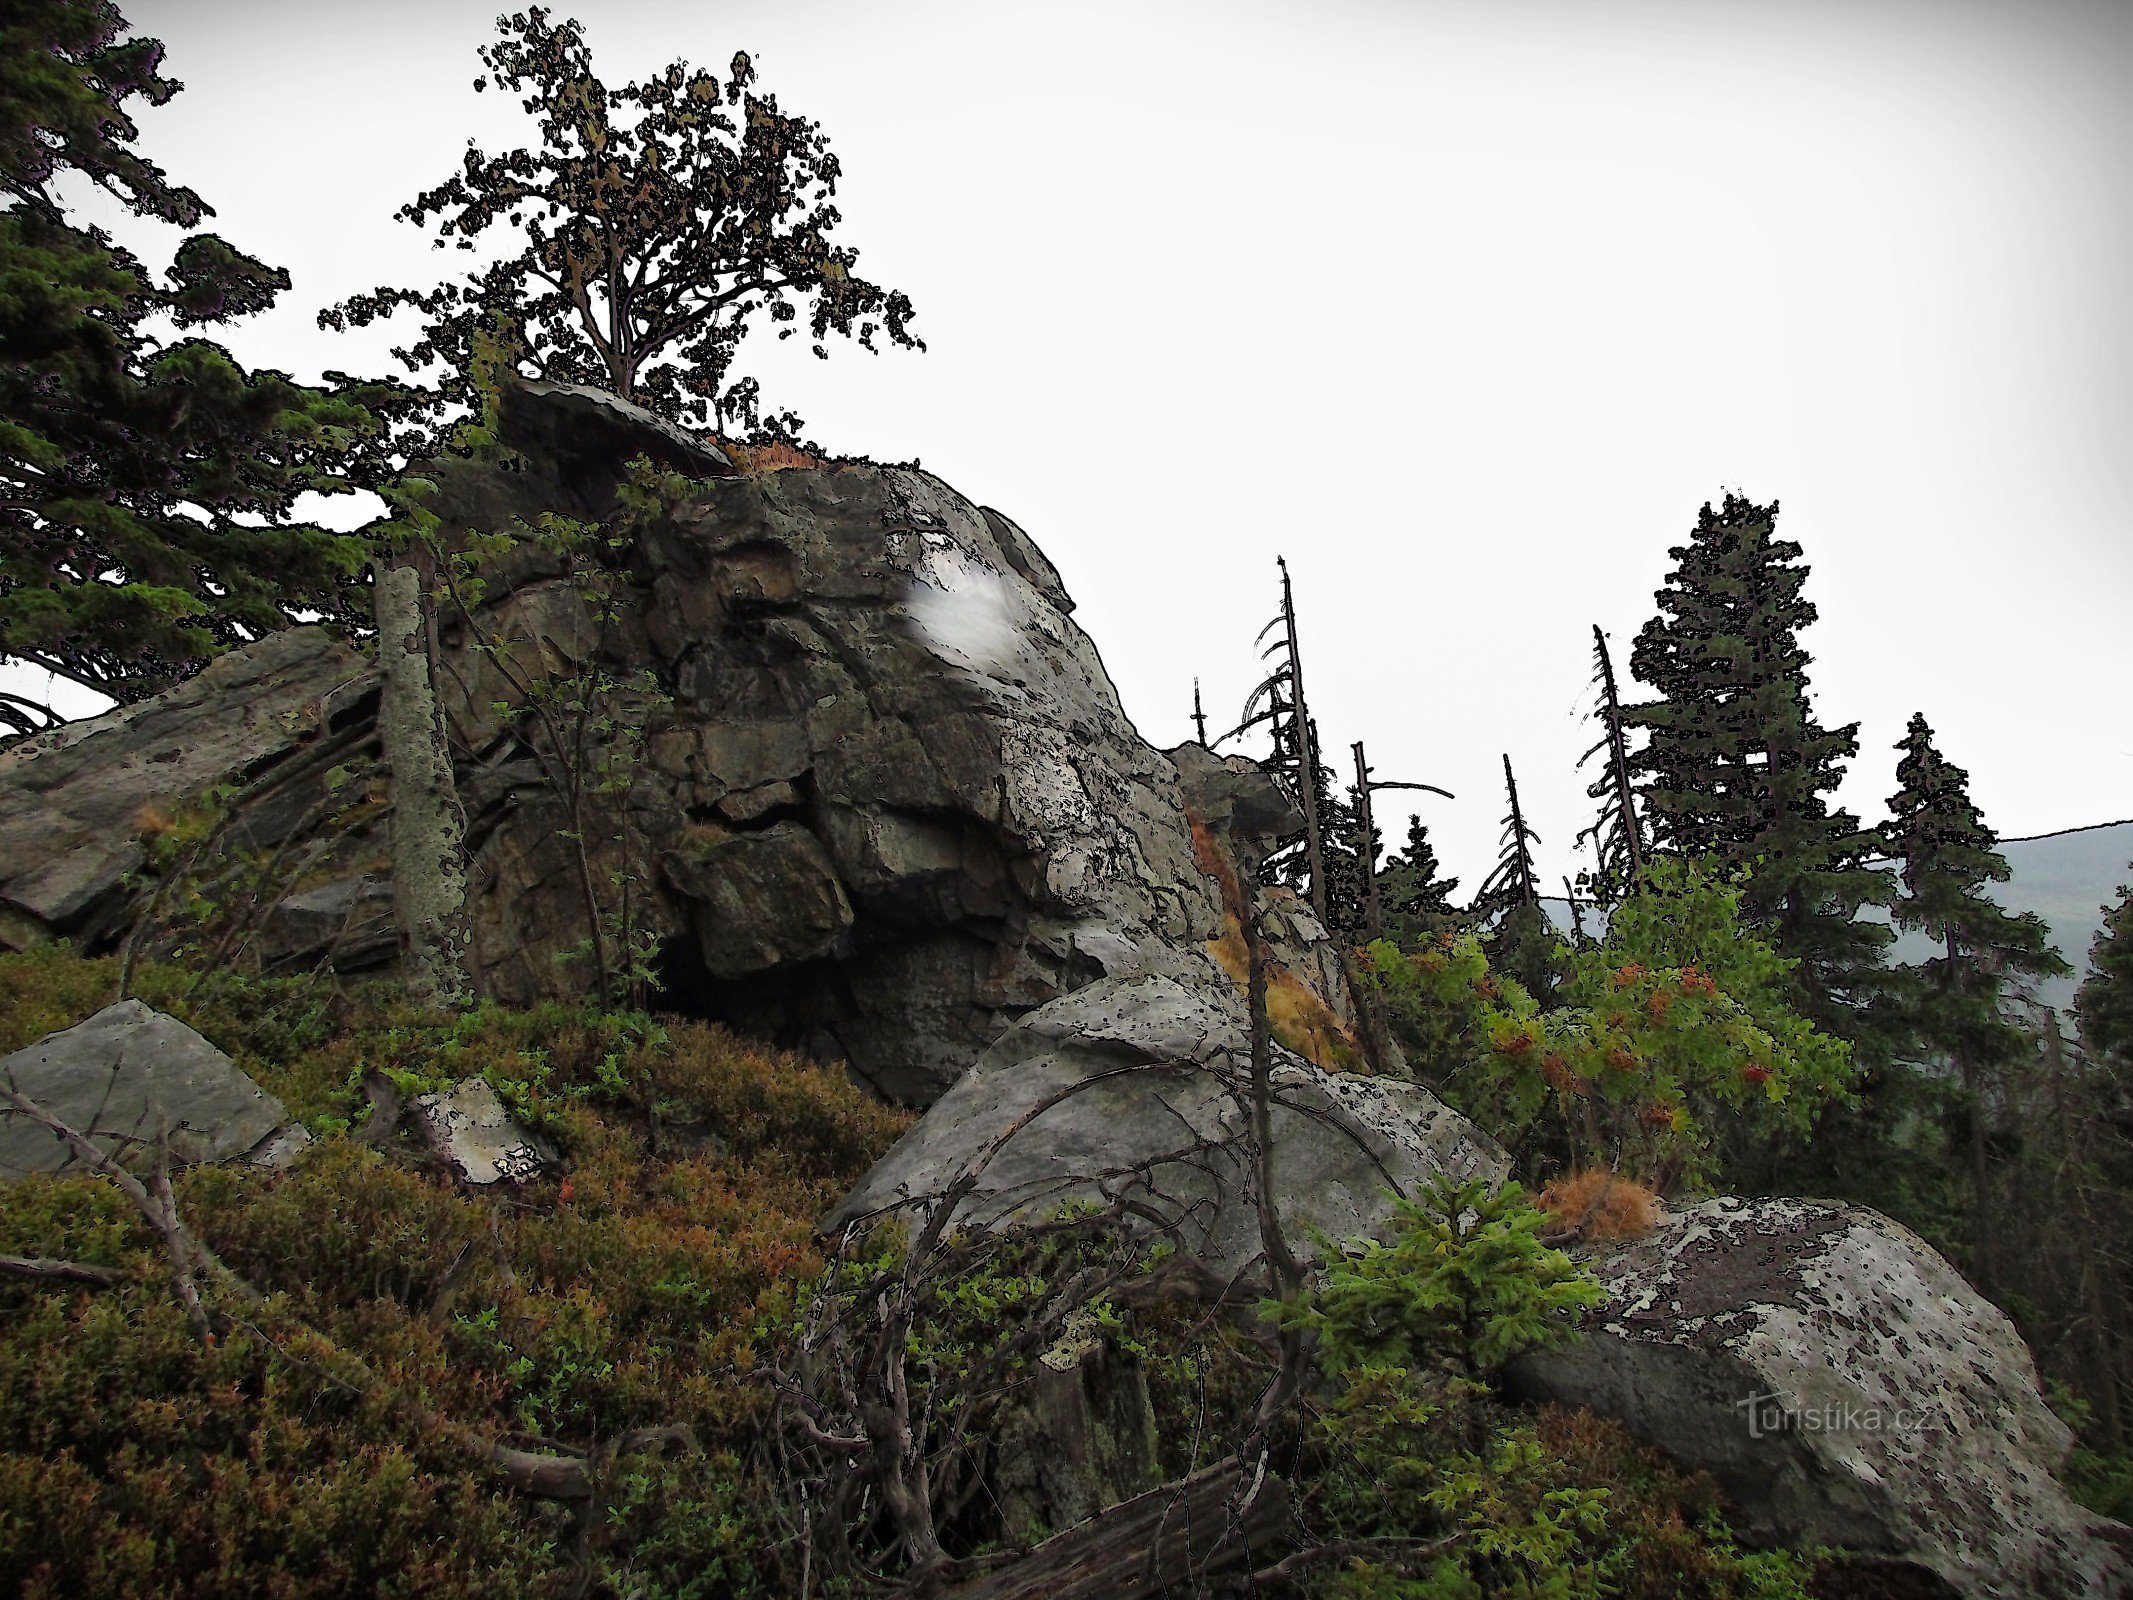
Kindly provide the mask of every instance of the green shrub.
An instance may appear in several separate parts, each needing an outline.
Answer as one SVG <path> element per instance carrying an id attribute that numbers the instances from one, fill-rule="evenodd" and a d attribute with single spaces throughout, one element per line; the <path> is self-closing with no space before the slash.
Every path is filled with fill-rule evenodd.
<path id="1" fill-rule="evenodd" d="M 1487 1596 L 1569 1600 L 1694 1594 L 1720 1600 L 1804 1600 L 1807 1566 L 1789 1555 L 1741 1555 L 1726 1534 L 1708 1481 L 1683 1477 L 1613 1424 L 1555 1409 L 1532 1416 L 1503 1404 L 1491 1378 L 1517 1354 L 1574 1336 L 1573 1318 L 1603 1297 L 1599 1286 L 1538 1236 L 1545 1219 L 1517 1187 L 1444 1181 L 1400 1211 L 1394 1237 L 1329 1261 L 1321 1284 L 1281 1318 L 1312 1333 L 1328 1389 L 1299 1440 L 1297 1497 L 1307 1538 L 1355 1552 L 1316 1571 L 1308 1588 L 1329 1600 L 1472 1600 Z"/>
<path id="2" fill-rule="evenodd" d="M 1664 1189 L 1715 1179 L 1714 1128 L 1805 1135 L 1825 1108 L 1848 1097 L 1857 1075 L 1848 1044 L 1816 1030 L 1789 1006 L 1791 962 L 1739 925 L 1740 888 L 1670 857 L 1653 861 L 1643 885 L 1613 911 L 1606 939 L 1592 947 L 1558 951 L 1564 973 L 1552 1009 L 1544 1011 L 1518 982 L 1489 970 L 1478 938 L 1446 935 L 1437 945 L 1407 956 L 1382 940 L 1369 949 L 1368 980 L 1386 1002 L 1398 1030 L 1447 1097 L 1515 1149 L 1548 1146 L 1565 1165 L 1616 1167 Z M 1557 1126 L 1539 1141 L 1533 1136 L 1551 1112 Z"/>

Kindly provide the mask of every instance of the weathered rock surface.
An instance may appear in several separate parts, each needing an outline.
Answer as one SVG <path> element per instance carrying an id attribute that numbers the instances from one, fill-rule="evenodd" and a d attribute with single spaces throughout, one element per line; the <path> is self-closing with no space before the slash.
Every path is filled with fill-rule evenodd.
<path id="1" fill-rule="evenodd" d="M 616 873 L 630 878 L 630 920 L 659 946 L 667 1002 L 851 1067 L 890 1098 L 930 1102 L 1017 1017 L 1093 979 L 1152 971 L 1221 981 L 1203 944 L 1221 925 L 1216 888 L 1196 867 L 1173 766 L 1136 735 L 1050 564 L 1016 525 L 915 469 L 854 465 L 736 477 L 716 450 L 598 391 L 531 383 L 508 391 L 501 413 L 508 456 L 431 462 L 431 505 L 448 539 L 612 511 L 624 461 L 637 453 L 699 478 L 681 504 L 641 529 L 626 563 L 621 621 L 600 626 L 553 552 L 528 541 L 485 567 L 485 597 L 472 620 L 444 616 L 437 674 L 469 826 L 472 966 L 479 991 L 510 1004 L 585 990 L 589 877 L 614 914 Z M 53 929 L 109 949 L 154 887 L 125 879 L 140 862 L 144 805 L 182 800 L 234 775 L 251 785 L 225 852 L 233 873 L 243 851 L 283 863 L 274 903 L 242 948 L 271 966 L 358 969 L 394 959 L 382 784 L 367 766 L 375 681 L 365 664 L 313 631 L 295 630 L 234 653 L 162 699 L 28 742 L 0 759 L 0 860 L 22 864 L 0 886 L 26 940 Z M 541 684 L 595 665 L 616 680 L 655 682 L 661 693 L 601 707 L 642 736 L 642 756 L 586 829 L 575 829 L 524 705 Z"/>
<path id="2" fill-rule="evenodd" d="M 1611 1296 L 1577 1344 L 1524 1358 L 1516 1373 L 1527 1392 L 1618 1417 L 1686 1463 L 1712 1472 L 1739 1507 L 1742 1532 L 1763 1542 L 1842 1546 L 1867 1558 L 1926 1569 L 1966 1598 L 2053 1600 L 2124 1595 L 2133 1584 L 2133 1533 L 2074 1504 L 2052 1477 L 2072 1444 L 2068 1429 L 2044 1404 L 2030 1354 L 2012 1324 L 1909 1231 L 1862 1207 L 1786 1199 L 1715 1199 L 1684 1209 L 1647 1239 L 1598 1251 L 1590 1262 Z"/>
<path id="3" fill-rule="evenodd" d="M 109 1005 L 83 1021 L 0 1060 L 0 1086 L 13 1088 L 111 1154 L 167 1136 L 172 1156 L 182 1162 L 246 1160 L 269 1166 L 283 1166 L 308 1139 L 301 1127 L 287 1121 L 281 1103 L 256 1085 L 222 1052 L 191 1028 L 135 999 Z M 0 1178 L 78 1168 L 81 1160 L 59 1136 L 9 1108 L 0 1107 Z"/>
<path id="4" fill-rule="evenodd" d="M 461 1081 L 451 1089 L 417 1096 L 409 1105 L 409 1116 L 433 1152 L 445 1160 L 461 1180 L 471 1185 L 486 1186 L 505 1181 L 518 1183 L 530 1180 L 556 1161 L 556 1153 L 545 1141 L 527 1132 L 512 1119 L 487 1080 L 477 1077 Z"/>
<path id="5" fill-rule="evenodd" d="M 1258 1217 L 1249 1192 L 1249 1043 L 1244 1009 L 1221 990 L 1194 991 L 1161 974 L 1093 983 L 1024 1017 L 920 1120 L 825 1221 L 828 1231 L 906 1207 L 922 1214 L 966 1174 L 974 1179 L 954 1218 L 956 1225 L 982 1226 L 1020 1215 L 1043 1215 L 1073 1201 L 1130 1202 L 1139 1224 L 1159 1228 L 1185 1253 L 1224 1278 L 1253 1273 L 1261 1251 Z M 1313 1228 L 1338 1239 L 1375 1232 L 1390 1215 L 1392 1196 L 1409 1195 L 1435 1175 L 1503 1177 L 1509 1165 L 1493 1141 L 1419 1085 L 1400 1080 L 1323 1072 L 1278 1047 L 1273 1074 L 1276 1202 L 1291 1246 L 1306 1255 Z"/>
<path id="6" fill-rule="evenodd" d="M 92 945 L 121 923 L 135 896 L 127 877 L 143 865 L 142 835 L 167 822 L 169 814 L 224 780 L 292 761 L 353 712 L 376 685 L 368 663 L 318 629 L 296 627 L 213 661 L 201 674 L 156 698 L 26 738 L 0 752 L 0 943 L 17 949 L 61 934 Z"/>

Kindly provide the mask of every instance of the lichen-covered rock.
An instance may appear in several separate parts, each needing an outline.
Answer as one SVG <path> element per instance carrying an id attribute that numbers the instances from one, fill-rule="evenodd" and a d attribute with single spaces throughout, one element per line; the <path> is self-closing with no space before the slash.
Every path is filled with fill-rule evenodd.
<path id="1" fill-rule="evenodd" d="M 1222 1279 L 1254 1274 L 1262 1250 L 1258 1214 L 1250 1196 L 1248 1032 L 1243 1008 L 1222 989 L 1192 990 L 1163 975 L 1093 983 L 1024 1017 L 948 1091 L 825 1221 L 830 1232 L 893 1211 L 923 1214 L 966 1175 L 973 1180 L 954 1217 L 956 1225 L 984 1226 L 1081 1202 L 1129 1202 L 1132 1225 L 1160 1228 L 1184 1253 Z M 1339 1239 L 1376 1232 L 1390 1215 L 1392 1197 L 1410 1195 L 1434 1176 L 1502 1178 L 1509 1165 L 1493 1141 L 1419 1085 L 1399 1080 L 1325 1072 L 1278 1048 L 1272 1076 L 1275 1199 L 1287 1239 L 1305 1256 L 1313 1229 Z"/>
<path id="2" fill-rule="evenodd" d="M 2076 1600 L 2125 1594 L 2133 1580 L 2126 1530 L 2073 1503 L 2054 1479 L 2072 1439 L 2044 1402 L 2031 1356 L 2012 1323 L 1909 1231 L 1864 1207 L 1800 1200 L 1723 1198 L 1687 1207 L 1646 1239 L 1598 1250 L 1588 1259 L 1610 1296 L 1576 1344 L 1523 1358 L 1515 1377 L 1528 1393 L 1616 1416 L 1687 1464 L 1711 1471 L 1737 1504 L 1742 1532 L 1763 1542 L 1841 1546 L 1865 1559 L 1926 1569 L 1963 1596 L 2002 1600 Z"/>
<path id="3" fill-rule="evenodd" d="M 468 1185 L 486 1186 L 505 1181 L 520 1183 L 530 1180 L 555 1160 L 555 1152 L 545 1141 L 521 1128 L 508 1114 L 490 1083 L 478 1077 L 461 1081 L 451 1089 L 417 1096 L 409 1105 L 411 1116 L 429 1146 Z"/>
<path id="4" fill-rule="evenodd" d="M 120 1153 L 165 1140 L 172 1157 L 181 1162 L 246 1160 L 264 1166 L 283 1166 L 308 1139 L 301 1128 L 287 1121 L 282 1104 L 252 1081 L 230 1058 L 190 1027 L 131 998 L 106 1007 L 84 1021 L 0 1059 L 0 1086 L 14 1089 L 109 1153 Z M 0 1106 L 0 1179 L 80 1168 L 81 1160 L 64 1139 L 9 1107 Z"/>

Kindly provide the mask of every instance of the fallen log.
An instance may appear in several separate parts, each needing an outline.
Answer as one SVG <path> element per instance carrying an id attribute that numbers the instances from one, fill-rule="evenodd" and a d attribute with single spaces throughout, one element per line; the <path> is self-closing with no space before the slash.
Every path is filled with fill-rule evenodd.
<path id="1" fill-rule="evenodd" d="M 1242 1463 L 1228 1458 L 1187 1477 L 1152 1489 L 1059 1533 L 1003 1566 L 930 1590 L 933 1600 L 1140 1600 L 1241 1565 L 1288 1528 L 1290 1507 L 1285 1484 L 1269 1473 L 1254 1482 Z"/>

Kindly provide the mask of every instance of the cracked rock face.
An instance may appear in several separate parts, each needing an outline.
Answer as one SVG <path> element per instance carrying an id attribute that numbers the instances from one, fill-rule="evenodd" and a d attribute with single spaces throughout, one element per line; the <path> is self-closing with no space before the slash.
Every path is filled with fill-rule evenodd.
<path id="1" fill-rule="evenodd" d="M 375 685 L 367 662 L 317 629 L 295 627 L 220 658 L 197 676 L 152 699 L 22 739 L 0 752 L 0 943 L 18 950 L 62 935 L 90 947 L 110 939 L 127 923 L 136 891 L 129 879 L 147 860 L 142 837 L 163 826 L 188 802 L 235 775 L 292 760 L 346 716 Z"/>
<path id="2" fill-rule="evenodd" d="M 1195 866 L 1172 764 L 1136 735 L 1051 566 L 1014 524 L 917 470 L 860 465 L 707 480 L 639 537 L 631 556 L 626 623 L 598 638 L 571 586 L 533 561 L 491 585 L 482 628 L 523 663 L 604 660 L 620 673 L 649 672 L 671 701 L 643 717 L 644 757 L 615 818 L 650 871 L 636 913 L 661 944 L 665 1002 L 850 1067 L 889 1099 L 929 1104 L 1017 1017 L 1099 977 L 1215 971 L 1200 945 L 1219 928 L 1219 899 Z M 510 1004 L 558 991 L 561 955 L 586 936 L 563 810 L 525 763 L 498 705 L 516 693 L 477 639 L 447 625 L 439 691 L 463 750 L 474 837 L 473 947 L 479 987 Z M 579 416 L 530 391 L 506 409 L 506 432 L 526 470 L 447 475 L 439 507 L 448 527 L 489 527 L 548 508 L 583 512 L 585 451 L 572 444 Z"/>
<path id="3" fill-rule="evenodd" d="M 1842 1546 L 1872 1561 L 1927 1570 L 1957 1594 L 1999 1600 L 2069 1600 L 2127 1594 L 2133 1583 L 2133 1533 L 2075 1504 L 2052 1477 L 2072 1444 L 2068 1429 L 2044 1404 L 2031 1356 L 2012 1323 L 1911 1232 L 1863 1207 L 1797 1199 L 1705 1200 L 1671 1217 L 1650 1238 L 1608 1249 L 1588 1260 L 1611 1297 L 1576 1344 L 1522 1358 L 1515 1375 L 1529 1394 L 1617 1416 L 1691 1466 L 1711 1470 L 1740 1508 L 1743 1533 L 1764 1542 Z"/>
<path id="4" fill-rule="evenodd" d="M 688 499 L 643 531 L 627 558 L 621 624 L 601 628 L 555 557 L 529 542 L 492 564 L 473 624 L 445 616 L 435 674 L 468 824 L 473 977 L 481 993 L 511 1005 L 584 993 L 591 919 L 582 882 L 628 870 L 635 927 L 656 942 L 666 1004 L 850 1067 L 889 1099 L 928 1104 L 1018 1017 L 1094 979 L 1156 971 L 1222 981 L 1202 945 L 1221 925 L 1217 891 L 1195 866 L 1173 765 L 1136 735 L 1051 565 L 1014 523 L 917 470 L 856 465 L 735 477 L 722 457 L 608 396 L 532 383 L 507 394 L 502 426 L 512 457 L 430 463 L 445 538 L 612 511 L 623 462 L 636 452 L 697 477 Z M 360 970 L 396 959 L 382 781 L 349 778 L 375 759 L 376 675 L 360 657 L 307 628 L 236 651 L 168 695 L 0 754 L 0 835 L 15 875 L 0 879 L 0 943 L 67 935 L 108 950 L 146 907 L 141 830 L 148 810 L 235 780 L 245 789 L 224 855 L 274 856 L 290 879 L 246 946 L 270 968 Z M 595 665 L 621 680 L 650 675 L 664 705 L 618 696 L 611 712 L 641 735 L 642 749 L 619 792 L 603 794 L 581 869 L 570 814 L 530 742 L 526 687 Z"/>
<path id="5" fill-rule="evenodd" d="M 1257 1212 L 1249 1197 L 1249 1041 L 1243 1007 L 1222 990 L 1193 989 L 1162 975 L 1099 981 L 1027 1015 L 934 1105 L 823 1224 L 830 1231 L 899 1209 L 925 1213 L 967 1173 L 974 1181 L 952 1221 L 978 1227 L 1016 1216 L 1045 1215 L 1073 1201 L 1127 1202 L 1140 1225 L 1156 1227 L 1221 1280 L 1257 1274 L 1261 1246 Z M 1323 1071 L 1276 1047 L 1273 1077 L 1276 1203 L 1292 1246 L 1307 1253 L 1312 1229 L 1340 1240 L 1377 1232 L 1390 1215 L 1393 1195 L 1408 1195 L 1435 1176 L 1503 1178 L 1509 1163 L 1493 1141 L 1417 1083 Z"/>

